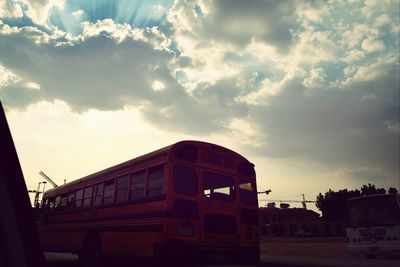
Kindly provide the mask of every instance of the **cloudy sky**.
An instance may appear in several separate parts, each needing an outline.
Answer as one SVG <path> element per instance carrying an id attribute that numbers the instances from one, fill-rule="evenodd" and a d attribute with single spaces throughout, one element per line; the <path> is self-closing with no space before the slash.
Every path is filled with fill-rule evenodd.
<path id="1" fill-rule="evenodd" d="M 399 0 L 304 1 L 242 0 L 199 1 L 63 0 L 0 0 L 0 97 L 5 109 L 28 187 L 34 190 L 41 179 L 37 171 L 42 170 L 59 183 L 69 181 L 183 139 L 194 139 L 217 143 L 237 151 L 256 164 L 259 189 L 272 189 L 269 199 L 300 199 L 302 194 L 312 201 L 319 192 L 325 192 L 329 189 L 358 188 L 370 182 L 380 187 L 399 187 Z"/>

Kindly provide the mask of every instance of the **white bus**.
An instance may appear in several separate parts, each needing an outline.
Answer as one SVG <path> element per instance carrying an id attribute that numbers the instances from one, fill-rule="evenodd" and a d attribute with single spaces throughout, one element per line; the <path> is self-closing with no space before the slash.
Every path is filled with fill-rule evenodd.
<path id="1" fill-rule="evenodd" d="M 347 227 L 346 231 L 348 240 L 348 251 L 352 253 L 360 253 L 364 254 L 369 258 L 373 258 L 378 255 L 396 253 L 400 252 L 400 199 L 399 194 L 377 194 L 349 199 L 347 203 Z"/>

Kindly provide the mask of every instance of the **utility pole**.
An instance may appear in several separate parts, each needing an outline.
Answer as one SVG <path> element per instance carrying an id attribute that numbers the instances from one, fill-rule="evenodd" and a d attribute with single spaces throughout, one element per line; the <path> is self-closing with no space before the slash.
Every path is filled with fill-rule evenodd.
<path id="1" fill-rule="evenodd" d="M 43 194 L 45 191 L 45 187 L 47 183 L 46 181 L 41 182 L 43 183 L 43 192 L 42 190 Z"/>
<path id="2" fill-rule="evenodd" d="M 306 204 L 306 202 L 304 194 L 302 194 L 303 202 L 302 203 L 303 209 L 307 209 Z"/>

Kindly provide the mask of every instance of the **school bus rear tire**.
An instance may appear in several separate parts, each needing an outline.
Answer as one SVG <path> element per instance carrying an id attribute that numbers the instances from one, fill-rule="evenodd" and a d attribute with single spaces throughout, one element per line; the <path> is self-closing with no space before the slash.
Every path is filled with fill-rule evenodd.
<path id="1" fill-rule="evenodd" d="M 83 248 L 79 256 L 80 256 L 81 266 L 84 267 L 97 267 L 101 266 L 101 248 L 100 241 L 95 237 L 90 237 L 85 243 Z"/>

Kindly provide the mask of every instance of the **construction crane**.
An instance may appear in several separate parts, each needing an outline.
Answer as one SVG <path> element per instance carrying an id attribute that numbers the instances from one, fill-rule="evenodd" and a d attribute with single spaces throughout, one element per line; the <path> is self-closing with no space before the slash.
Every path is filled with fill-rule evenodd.
<path id="1" fill-rule="evenodd" d="M 42 192 L 40 192 L 40 188 L 41 182 L 39 182 L 37 190 L 28 190 L 28 193 L 35 193 L 34 204 L 35 207 L 38 208 L 39 208 L 39 197 Z"/>
<path id="2" fill-rule="evenodd" d="M 56 188 L 59 186 L 50 178 L 42 171 L 40 171 L 39 174 L 50 183 L 52 184 L 54 188 Z"/>
<path id="3" fill-rule="evenodd" d="M 287 202 L 298 203 L 302 203 L 303 209 L 307 209 L 306 203 L 315 203 L 316 201 L 309 200 L 305 200 L 305 198 L 304 194 L 302 194 L 303 200 L 275 200 L 265 199 L 260 201 L 276 202 L 287 203 Z"/>
<path id="4" fill-rule="evenodd" d="M 34 202 L 34 207 L 38 208 L 40 207 L 40 203 L 39 198 L 41 193 L 42 195 L 45 191 L 45 187 L 47 182 L 45 181 L 41 182 L 40 183 L 39 181 L 38 186 L 36 190 L 28 190 L 28 193 L 35 193 Z M 43 188 L 41 191 L 40 188 L 41 184 L 43 184 Z"/>

